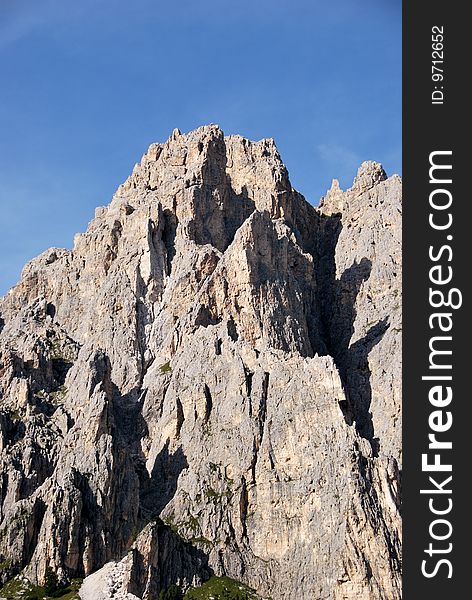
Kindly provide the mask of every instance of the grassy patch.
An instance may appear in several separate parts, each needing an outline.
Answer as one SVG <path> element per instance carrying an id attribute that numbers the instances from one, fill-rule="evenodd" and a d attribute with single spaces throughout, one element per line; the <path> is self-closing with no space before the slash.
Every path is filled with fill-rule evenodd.
<path id="1" fill-rule="evenodd" d="M 199 537 L 193 537 L 188 539 L 187 541 L 193 545 L 202 546 L 208 551 L 209 551 L 214 547 L 215 543 L 210 540 L 209 539 L 202 536 L 197 536 Z"/>
<path id="2" fill-rule="evenodd" d="M 10 411 L 8 414 L 10 418 L 13 423 L 17 423 L 21 421 L 22 419 L 19 411 L 17 410 L 12 410 L 14 411 Z"/>
<path id="3" fill-rule="evenodd" d="M 208 487 L 204 492 L 205 497 L 211 502 L 215 505 L 221 503 L 224 498 L 229 499 L 232 497 L 232 492 L 228 489 L 222 492 L 219 492 L 210 487 Z"/>
<path id="4" fill-rule="evenodd" d="M 69 586 L 66 587 L 55 592 L 50 598 L 59 598 L 62 600 L 79 600 L 78 591 L 82 583 L 82 579 L 73 579 Z M 48 599 L 48 596 L 44 597 Z"/>
<path id="5" fill-rule="evenodd" d="M 20 575 L 17 575 L 3 586 L 0 590 L 0 597 L 9 600 L 27 600 L 25 599 L 32 600 L 39 598 L 44 598 L 44 588 L 41 588 L 32 584 L 24 577 Z"/>
<path id="6" fill-rule="evenodd" d="M 10 559 L 7 559 L 0 562 L 0 569 L 6 570 L 7 569 L 11 566 L 12 562 Z"/>
<path id="7" fill-rule="evenodd" d="M 219 577 L 213 576 L 201 586 L 196 588 L 190 588 L 184 596 L 184 600 L 262 600 L 255 591 L 242 583 L 228 577 Z"/>
<path id="8" fill-rule="evenodd" d="M 206 436 L 211 436 L 212 434 L 211 423 L 209 422 L 202 424 L 202 433 Z"/>
<path id="9" fill-rule="evenodd" d="M 159 595 L 158 600 L 183 600 L 183 593 L 180 587 L 175 585 L 171 585 L 167 590 L 161 591 Z"/>
<path id="10" fill-rule="evenodd" d="M 56 389 L 50 393 L 50 398 L 52 403 L 56 405 L 61 403 L 64 399 L 67 394 L 68 390 L 66 386 L 63 384 Z"/>
<path id="11" fill-rule="evenodd" d="M 78 591 L 82 583 L 82 579 L 75 579 L 66 587 L 58 590 L 51 595 L 48 595 L 44 587 L 33 585 L 28 579 L 21 575 L 17 575 L 3 586 L 0 590 L 0 598 L 5 598 L 8 600 L 50 600 L 54 598 L 59 598 L 62 600 L 79 600 Z"/>
<path id="12" fill-rule="evenodd" d="M 165 375 L 172 372 L 172 369 L 170 365 L 170 361 L 166 361 L 168 362 L 162 364 L 159 368 L 161 375 Z"/>

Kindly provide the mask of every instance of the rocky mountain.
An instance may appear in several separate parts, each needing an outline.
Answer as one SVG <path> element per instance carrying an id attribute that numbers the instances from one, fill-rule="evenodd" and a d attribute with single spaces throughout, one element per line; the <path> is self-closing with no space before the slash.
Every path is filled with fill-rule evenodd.
<path id="1" fill-rule="evenodd" d="M 76 236 L 72 250 L 50 249 L 25 266 L 19 283 L 0 301 L 0 565 L 3 584 L 20 573 L 33 584 L 42 585 L 52 577 L 64 585 L 73 578 L 85 578 L 79 593 L 83 600 L 116 598 L 155 600 L 173 585 L 184 591 L 213 577 L 231 577 L 272 600 L 393 600 L 401 598 L 400 474 L 401 470 L 401 182 L 398 176 L 388 178 L 379 163 L 364 162 L 351 188 L 343 192 L 336 181 L 316 209 L 293 189 L 273 140 L 253 142 L 238 136 L 227 136 L 212 124 L 183 135 L 176 129 L 166 143 L 152 145 L 107 207 L 98 209 L 86 232 Z"/>

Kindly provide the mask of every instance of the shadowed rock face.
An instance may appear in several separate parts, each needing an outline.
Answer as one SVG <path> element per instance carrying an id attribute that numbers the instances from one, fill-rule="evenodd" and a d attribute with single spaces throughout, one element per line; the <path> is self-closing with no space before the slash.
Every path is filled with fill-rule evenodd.
<path id="1" fill-rule="evenodd" d="M 176 130 L 165 144 L 153 144 L 107 208 L 99 208 L 85 233 L 76 236 L 73 250 L 50 249 L 24 267 L 21 280 L 0 302 L 0 458 L 0 558 L 3 582 L 23 569 L 31 581 L 42 583 L 48 566 L 63 580 L 85 576 L 82 598 L 152 598 L 171 585 L 197 585 L 212 574 L 233 576 L 273 599 L 400 599 L 400 524 L 399 511 L 401 328 L 401 181 L 395 176 L 388 179 L 378 163 L 363 163 L 351 189 L 343 193 L 336 182 L 316 210 L 293 188 L 272 140 L 252 142 L 238 136 L 227 137 L 213 124 L 183 135 Z"/>

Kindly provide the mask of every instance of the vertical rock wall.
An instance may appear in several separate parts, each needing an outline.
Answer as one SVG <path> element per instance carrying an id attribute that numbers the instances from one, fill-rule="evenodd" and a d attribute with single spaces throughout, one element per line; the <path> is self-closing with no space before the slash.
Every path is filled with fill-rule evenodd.
<path id="1" fill-rule="evenodd" d="M 76 236 L 73 251 L 50 249 L 25 267 L 21 280 L 0 302 L 0 458 L 0 558 L 3 582 L 22 570 L 31 581 L 42 584 L 47 569 L 54 569 L 61 581 L 85 576 L 82 598 L 135 597 L 150 600 L 171 585 L 198 585 L 212 574 L 233 576 L 273 599 L 400 599 L 400 505 L 401 239 L 401 182 L 397 176 L 388 179 L 378 163 L 363 163 L 351 189 L 343 193 L 335 182 L 317 210 L 292 188 L 273 141 L 252 142 L 238 136 L 225 137 L 217 126 L 206 126 L 183 136 L 176 130 L 165 144 L 153 144 L 107 208 L 99 208 L 86 233 Z"/>

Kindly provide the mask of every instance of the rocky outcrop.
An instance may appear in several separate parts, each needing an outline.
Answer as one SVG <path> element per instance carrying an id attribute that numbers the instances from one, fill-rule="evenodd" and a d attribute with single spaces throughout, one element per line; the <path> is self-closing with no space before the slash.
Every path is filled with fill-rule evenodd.
<path id="1" fill-rule="evenodd" d="M 320 205 L 320 209 L 330 222 L 323 235 L 336 247 L 325 260 L 322 269 L 329 278 L 324 298 L 329 299 L 324 308 L 325 319 L 328 324 L 329 351 L 335 358 L 346 394 L 348 419 L 356 422 L 356 427 L 360 434 L 371 441 L 375 453 L 381 452 L 400 461 L 401 453 L 401 213 L 401 179 L 397 176 L 388 178 L 379 163 L 366 162 L 361 167 L 351 189 L 342 194 L 336 181 Z M 343 215 L 337 221 L 335 214 Z"/>
<path id="2" fill-rule="evenodd" d="M 213 124 L 184 135 L 176 130 L 165 144 L 153 144 L 107 208 L 99 208 L 85 233 L 76 236 L 73 250 L 50 249 L 25 267 L 20 282 L 0 301 L 0 457 L 0 560 L 4 582 L 22 570 L 33 583 L 42 583 L 49 569 L 65 582 L 74 577 L 86 577 L 80 593 L 83 599 L 121 597 L 151 600 L 173 584 L 187 590 L 215 574 L 241 580 L 262 595 L 277 599 L 345 600 L 357 598 L 391 600 L 400 597 L 400 378 L 401 182 L 397 176 L 388 178 L 378 163 L 363 163 L 352 187 L 343 193 L 336 182 L 316 210 L 292 186 L 272 140 L 252 142 L 238 136 L 227 137 Z"/>

